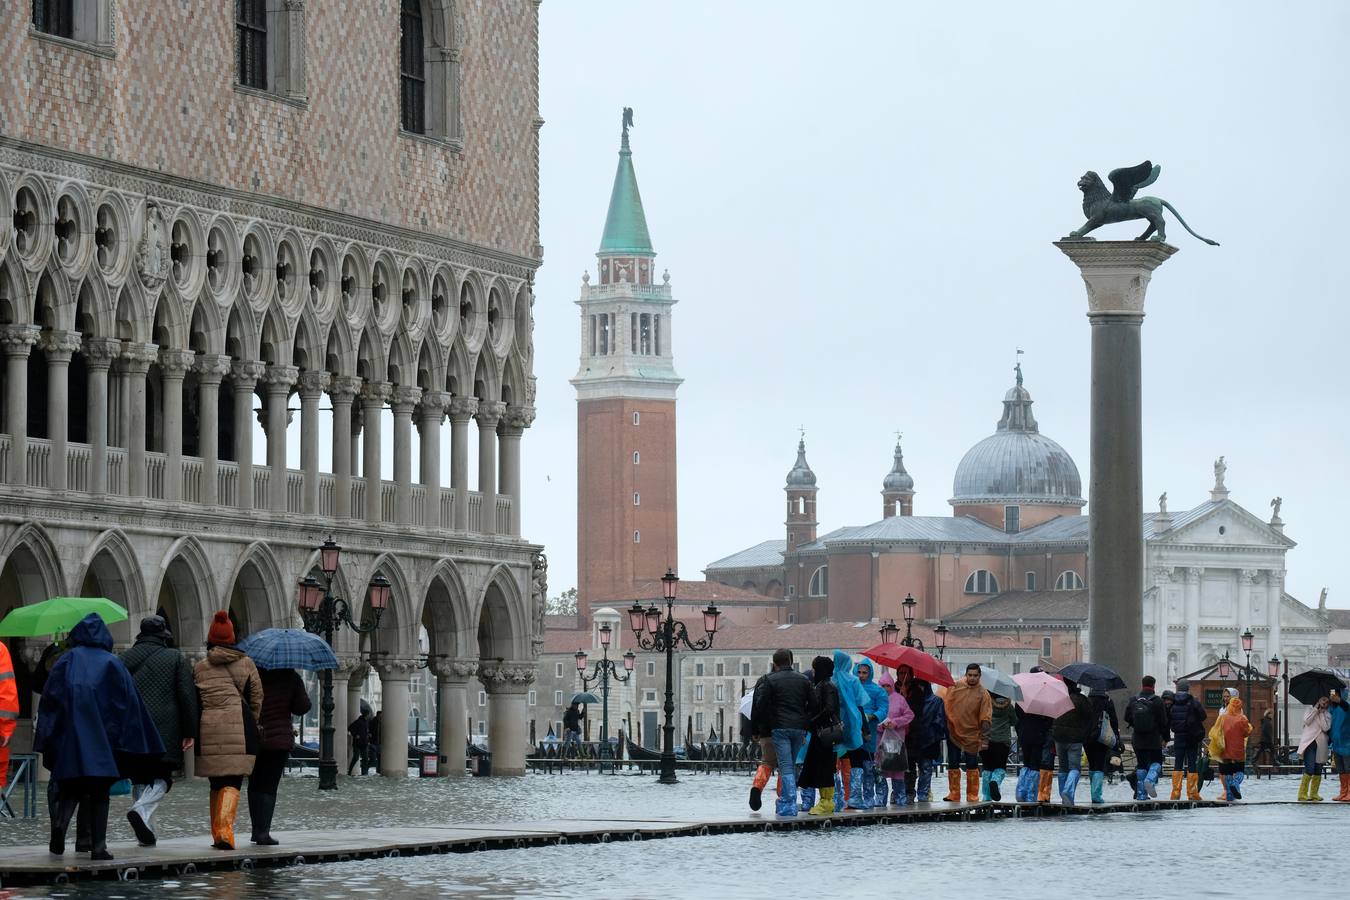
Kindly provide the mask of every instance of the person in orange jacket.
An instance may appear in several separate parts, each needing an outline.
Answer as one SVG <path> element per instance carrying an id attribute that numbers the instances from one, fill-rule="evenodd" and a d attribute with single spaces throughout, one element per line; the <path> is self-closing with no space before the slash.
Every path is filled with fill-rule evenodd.
<path id="1" fill-rule="evenodd" d="M 1226 792 L 1225 801 L 1242 800 L 1240 786 L 1245 777 L 1246 743 L 1253 728 L 1243 711 L 1242 700 L 1232 696 L 1224 712 L 1211 731 L 1211 736 L 1217 736 L 1217 743 L 1220 749 L 1220 772 Z"/>
<path id="2" fill-rule="evenodd" d="M 966 802 L 979 802 L 981 773 L 979 753 L 988 750 L 992 729 L 992 700 L 990 694 L 981 685 L 981 668 L 976 662 L 967 666 L 964 678 L 948 688 L 944 703 L 947 720 L 949 753 L 948 758 L 949 793 L 944 799 L 949 802 L 960 802 L 960 769 L 966 770 Z"/>
<path id="3" fill-rule="evenodd" d="M 7 781 L 10 757 L 10 743 L 19 715 L 19 700 L 15 676 L 9 651 L 4 643 L 0 641 L 0 788 L 4 787 Z"/>

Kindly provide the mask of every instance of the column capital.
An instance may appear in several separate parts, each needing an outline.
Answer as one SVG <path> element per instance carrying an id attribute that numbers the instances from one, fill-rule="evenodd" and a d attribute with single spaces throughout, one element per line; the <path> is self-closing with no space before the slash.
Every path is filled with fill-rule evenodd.
<path id="1" fill-rule="evenodd" d="M 507 407 L 501 419 L 501 425 L 505 428 L 520 431 L 529 427 L 536 417 L 536 409 L 532 406 L 516 406 L 512 405 Z"/>
<path id="2" fill-rule="evenodd" d="M 367 381 L 362 386 L 359 394 L 362 407 L 367 408 L 376 407 L 381 408 L 388 403 L 392 395 L 393 386 L 390 382 Z"/>
<path id="3" fill-rule="evenodd" d="M 390 394 L 392 407 L 395 413 L 410 414 L 417 405 L 422 395 L 422 390 L 416 386 L 406 385 L 400 385 L 392 388 Z"/>
<path id="4" fill-rule="evenodd" d="M 158 361 L 159 355 L 159 347 L 152 343 L 130 342 L 123 342 L 119 357 L 128 372 L 135 374 L 144 374 L 148 371 L 151 364 Z"/>
<path id="5" fill-rule="evenodd" d="M 478 677 L 488 691 L 494 693 L 515 693 L 522 692 L 536 679 L 536 665 L 526 662 L 497 662 L 481 663 L 478 668 Z"/>
<path id="6" fill-rule="evenodd" d="M 1165 584 L 1171 582 L 1176 572 L 1175 567 L 1160 565 L 1154 567 L 1153 571 L 1156 584 Z"/>
<path id="7" fill-rule="evenodd" d="M 439 425 L 444 418 L 453 398 L 449 392 L 441 391 L 423 391 L 419 400 L 417 415 L 420 420 L 434 420 L 434 424 Z"/>
<path id="8" fill-rule="evenodd" d="M 73 354 L 81 349 L 82 343 L 82 335 L 78 332 L 52 329 L 41 334 L 39 344 L 47 355 L 49 362 L 69 362 Z"/>
<path id="9" fill-rule="evenodd" d="M 1153 271 L 1177 251 L 1177 247 L 1158 241 L 1097 241 L 1088 239 L 1054 241 L 1056 246 L 1078 266 L 1087 290 L 1090 319 L 1101 316 L 1123 316 L 1142 319 L 1144 312 L 1145 293 Z"/>
<path id="10" fill-rule="evenodd" d="M 478 660 L 465 660 L 433 659 L 429 669 L 439 680 L 464 682 L 476 674 L 478 667 Z"/>
<path id="11" fill-rule="evenodd" d="M 329 373 L 322 371 L 306 371 L 299 374 L 296 382 L 302 399 L 317 399 L 323 392 L 329 388 L 332 378 Z"/>
<path id="12" fill-rule="evenodd" d="M 1240 583 L 1253 584 L 1257 581 L 1259 574 L 1259 570 L 1255 569 L 1245 568 L 1240 571 Z"/>
<path id="13" fill-rule="evenodd" d="M 120 349 L 120 342 L 110 338 L 84 338 L 82 346 L 82 350 L 90 367 L 108 369 L 117 357 Z"/>
<path id="14" fill-rule="evenodd" d="M 37 342 L 41 330 L 37 325 L 21 324 L 16 324 L 0 327 L 0 351 L 6 356 L 12 357 L 16 356 L 23 357 L 28 356 L 33 345 Z"/>
<path id="15" fill-rule="evenodd" d="M 505 412 L 507 407 L 506 403 L 499 401 L 479 401 L 475 418 L 480 427 L 490 428 L 496 426 Z"/>
<path id="16" fill-rule="evenodd" d="M 188 370 L 192 368 L 196 359 L 196 355 L 192 350 L 172 349 L 161 349 L 158 355 L 159 363 L 164 374 L 169 377 L 183 378 Z"/>
<path id="17" fill-rule="evenodd" d="M 1199 584 L 1204 569 L 1200 567 L 1190 567 L 1184 570 L 1184 579 L 1187 584 Z"/>
<path id="18" fill-rule="evenodd" d="M 328 389 L 329 396 L 336 402 L 350 402 L 361 392 L 362 379 L 355 376 L 338 375 L 332 378 Z"/>
<path id="19" fill-rule="evenodd" d="M 238 389 L 252 389 L 265 373 L 267 368 L 266 364 L 260 361 L 241 361 L 233 362 L 230 371 L 231 377 Z"/>
<path id="20" fill-rule="evenodd" d="M 478 408 L 478 402 L 476 398 L 468 397 L 452 397 L 447 408 L 448 416 L 452 423 L 464 424 L 474 417 Z"/>
<path id="21" fill-rule="evenodd" d="M 373 664 L 382 681 L 409 681 L 417 668 L 415 661 L 402 659 L 383 660 Z"/>
<path id="22" fill-rule="evenodd" d="M 192 370 L 198 375 L 199 381 L 204 384 L 219 384 L 223 377 L 230 373 L 233 361 L 227 354 L 198 354 Z"/>
<path id="23" fill-rule="evenodd" d="M 289 365 L 268 365 L 261 378 L 262 383 L 267 386 L 270 392 L 285 389 L 289 394 L 289 389 L 295 384 L 299 376 L 299 371 L 297 367 Z"/>
<path id="24" fill-rule="evenodd" d="M 1286 574 L 1286 570 L 1282 569 L 1270 569 L 1266 571 L 1267 578 L 1272 581 L 1278 581 L 1283 579 Z"/>

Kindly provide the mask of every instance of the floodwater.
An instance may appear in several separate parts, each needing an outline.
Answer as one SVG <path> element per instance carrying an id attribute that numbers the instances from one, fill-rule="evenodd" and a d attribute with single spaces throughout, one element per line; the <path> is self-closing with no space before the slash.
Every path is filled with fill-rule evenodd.
<path id="1" fill-rule="evenodd" d="M 194 900 L 198 898 L 361 898 L 384 893 L 391 898 L 642 897 L 866 897 L 870 896 L 1092 898 L 1109 896 L 1178 898 L 1248 896 L 1345 897 L 1350 890 L 1350 805 L 1327 802 L 1294 806 L 1237 805 L 1222 809 L 959 823 L 925 823 L 785 833 L 759 833 L 383 859 L 277 869 L 221 872 L 147 883 L 88 882 L 0 891 L 0 898 L 33 897 Z M 686 775 L 677 786 L 659 786 L 651 776 L 575 774 L 503 779 L 347 779 L 336 793 L 318 794 L 314 777 L 285 778 L 274 832 L 297 828 L 360 828 L 565 818 L 694 818 L 745 814 L 749 776 Z M 207 844 L 206 784 L 194 781 L 176 785 L 158 814 L 161 836 L 201 835 Z M 45 843 L 46 820 L 0 823 L 0 845 Z M 1243 785 L 1247 800 L 1292 799 L 1297 793 L 1297 778 L 1277 778 Z M 130 840 L 125 798 L 114 798 L 109 839 Z M 1127 799 L 1128 786 L 1107 786 L 1107 800 Z M 246 806 L 241 803 L 239 836 L 248 836 Z"/>

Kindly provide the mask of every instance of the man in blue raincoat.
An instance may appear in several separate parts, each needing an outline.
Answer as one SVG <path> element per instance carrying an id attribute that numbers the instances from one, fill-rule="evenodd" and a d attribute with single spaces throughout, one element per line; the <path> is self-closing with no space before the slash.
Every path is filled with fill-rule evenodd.
<path id="1" fill-rule="evenodd" d="M 112 860 L 106 844 L 109 787 L 119 779 L 154 765 L 166 750 L 128 670 L 111 651 L 114 640 L 99 615 L 91 613 L 75 626 L 69 634 L 70 649 L 59 658 L 46 681 L 39 708 L 34 748 L 41 753 L 57 787 L 57 800 L 52 817 L 49 851 L 57 856 L 64 853 L 66 832 L 78 806 L 89 811 L 92 860 Z"/>
<path id="2" fill-rule="evenodd" d="M 865 658 L 856 664 L 854 672 L 867 698 L 867 702 L 862 708 L 862 751 L 867 755 L 861 766 L 852 767 L 848 808 L 865 809 L 886 805 L 885 786 L 882 785 L 880 799 L 878 795 L 875 768 L 875 759 L 877 747 L 877 730 L 879 722 L 886 718 L 889 712 L 889 699 L 885 689 L 873 678 L 873 663 Z"/>
<path id="3" fill-rule="evenodd" d="M 836 813 L 848 805 L 859 809 L 855 797 L 860 796 L 862 772 L 866 754 L 863 749 L 864 735 L 863 731 L 864 709 L 870 704 L 867 695 L 853 669 L 853 661 L 847 651 L 835 650 L 833 654 L 834 668 L 832 678 L 839 693 L 840 719 L 843 726 L 844 738 L 834 746 L 838 762 L 835 797 Z M 855 789 L 854 772 L 855 765 L 858 777 Z"/>

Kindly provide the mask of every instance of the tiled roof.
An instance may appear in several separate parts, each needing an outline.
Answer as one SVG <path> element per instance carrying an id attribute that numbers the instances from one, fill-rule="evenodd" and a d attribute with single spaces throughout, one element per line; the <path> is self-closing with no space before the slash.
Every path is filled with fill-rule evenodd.
<path id="1" fill-rule="evenodd" d="M 1214 510 L 1223 505 L 1224 501 L 1217 501 L 1210 499 L 1189 510 L 1180 511 L 1174 514 L 1169 513 L 1172 522 L 1167 532 L 1174 532 L 1188 525 Z M 1144 539 L 1148 540 L 1156 537 L 1155 524 L 1160 515 L 1159 513 L 1147 513 L 1144 518 Z"/>
<path id="2" fill-rule="evenodd" d="M 729 624 L 717 633 L 714 645 L 715 650 L 767 650 L 782 647 L 793 649 L 861 651 L 881 643 L 879 622 L 865 622 L 861 623 L 815 623 L 774 626 Z M 1008 637 L 961 636 L 948 636 L 948 650 L 975 649 L 1026 649 Z M 921 638 L 927 647 L 935 647 L 936 643 L 930 628 L 915 625 L 914 636 Z"/>
<path id="3" fill-rule="evenodd" d="M 681 580 L 677 589 L 677 604 L 702 604 L 710 602 L 725 605 L 781 605 L 786 602 L 782 599 L 770 597 L 750 591 L 712 581 L 685 581 Z M 661 580 L 657 579 L 639 583 L 632 592 L 621 596 L 593 600 L 590 607 L 611 606 L 621 611 L 637 600 L 648 602 L 661 598 L 663 593 Z"/>
<path id="4" fill-rule="evenodd" d="M 578 649 L 584 648 L 590 650 L 592 642 L 592 635 L 589 628 L 579 629 L 545 629 L 543 653 L 548 654 L 574 653 Z"/>
<path id="5" fill-rule="evenodd" d="M 1350 609 L 1327 609 L 1323 612 L 1330 620 L 1335 628 L 1350 628 Z"/>
<path id="6" fill-rule="evenodd" d="M 783 540 L 768 540 L 760 543 L 709 564 L 704 571 L 743 568 L 761 568 L 783 565 L 783 554 L 787 543 Z"/>
<path id="7" fill-rule="evenodd" d="M 948 616 L 944 621 L 951 628 L 966 626 L 1014 624 L 1020 622 L 1028 624 L 1045 623 L 1071 623 L 1086 622 L 1088 613 L 1088 590 L 1069 590 L 1065 591 L 1010 591 L 995 596 Z"/>

